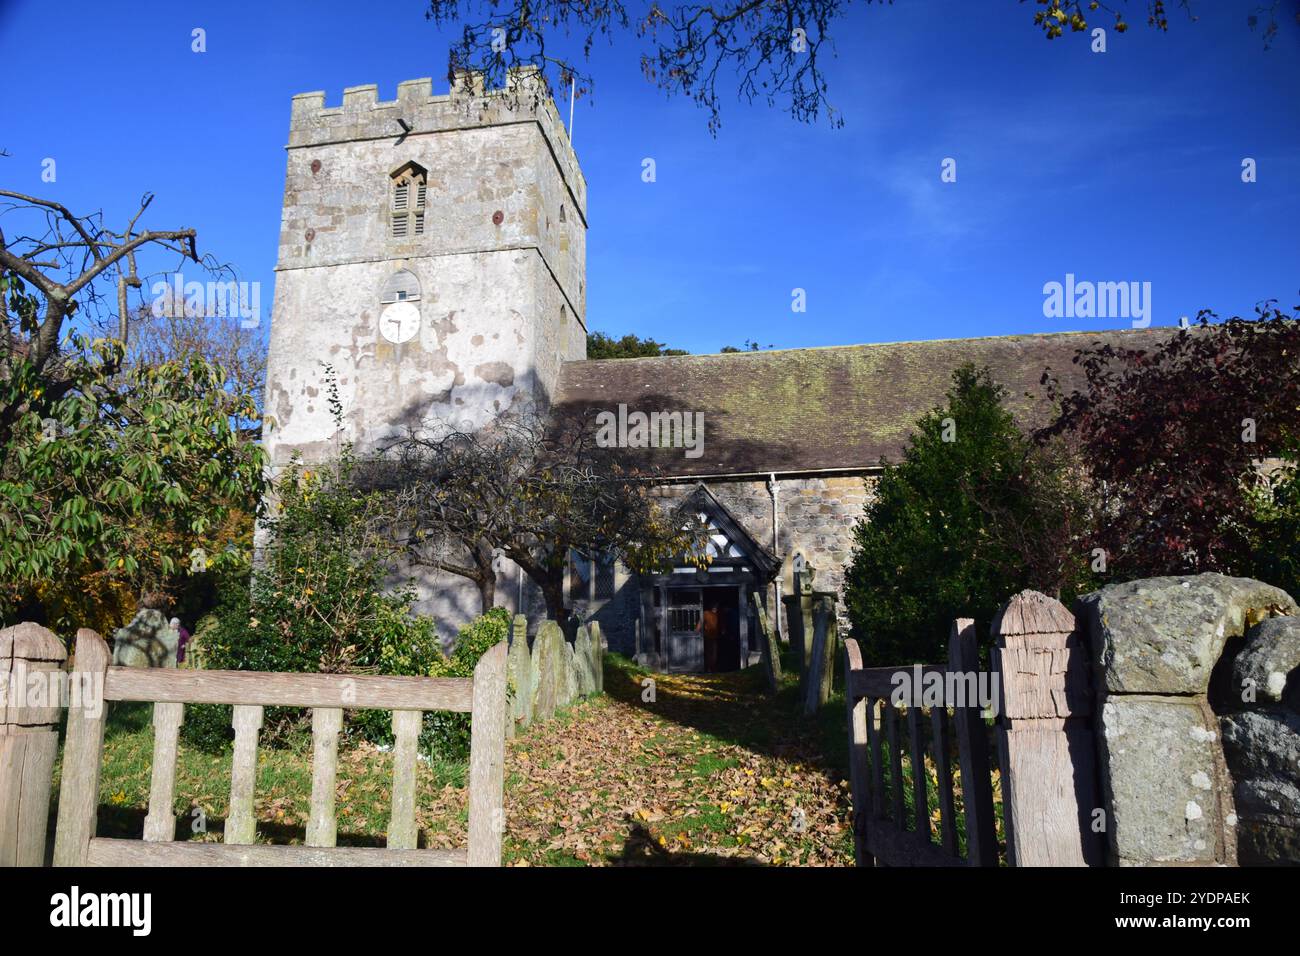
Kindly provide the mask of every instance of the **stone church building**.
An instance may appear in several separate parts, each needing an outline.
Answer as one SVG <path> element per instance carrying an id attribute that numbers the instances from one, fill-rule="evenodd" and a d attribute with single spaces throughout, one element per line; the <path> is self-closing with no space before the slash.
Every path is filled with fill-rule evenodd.
<path id="1" fill-rule="evenodd" d="M 1068 384 L 1079 372 L 1070 362 L 1076 349 L 1100 339 L 1118 340 L 1141 332 L 1067 333 L 600 361 L 586 361 L 587 317 L 585 279 L 588 196 L 579 162 L 552 101 L 527 95 L 537 81 L 524 70 L 511 76 L 521 95 L 477 91 L 434 95 L 429 78 L 401 83 L 393 101 L 380 101 L 376 85 L 345 89 L 340 105 L 327 106 L 324 92 L 293 97 L 265 406 L 265 441 L 273 468 L 334 455 L 342 438 L 368 450 L 432 418 L 479 426 L 518 405 L 702 413 L 703 447 L 688 457 L 680 447 L 647 450 L 647 458 L 664 478 L 658 492 L 667 501 L 687 497 L 712 526 L 714 561 L 705 572 L 690 566 L 639 578 L 617 565 L 574 555 L 567 577 L 569 604 L 580 617 L 599 619 L 611 648 L 666 670 L 729 670 L 759 660 L 751 593 L 784 631 L 780 595 L 792 593 L 794 567 L 812 565 L 818 590 L 839 591 L 853 536 L 880 462 L 898 456 L 912 423 L 944 399 L 952 370 L 965 361 L 987 366 L 1009 391 L 1014 412 L 1031 421 L 1045 417 L 1039 378 L 1048 365 Z M 478 593 L 470 581 L 423 570 L 415 578 L 422 610 L 448 635 L 479 612 Z M 497 601 L 537 622 L 543 614 L 539 595 L 515 565 L 499 561 Z M 326 368 L 332 369 L 345 415 L 344 434 L 338 434 L 327 402 Z"/>

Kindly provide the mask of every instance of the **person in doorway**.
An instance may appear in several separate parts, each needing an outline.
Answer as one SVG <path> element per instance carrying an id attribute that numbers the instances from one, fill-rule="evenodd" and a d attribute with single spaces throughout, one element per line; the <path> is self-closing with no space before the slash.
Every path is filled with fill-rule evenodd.
<path id="1" fill-rule="evenodd" d="M 176 657 L 178 665 L 184 663 L 186 655 L 186 647 L 190 639 L 191 635 L 182 625 L 178 617 L 173 617 L 170 622 L 171 628 L 177 632 L 178 636 Z"/>

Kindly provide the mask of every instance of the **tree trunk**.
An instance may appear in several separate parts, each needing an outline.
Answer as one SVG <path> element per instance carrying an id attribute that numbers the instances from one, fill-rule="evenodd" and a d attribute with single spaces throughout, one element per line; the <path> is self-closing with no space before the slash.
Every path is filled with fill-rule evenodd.
<path id="1" fill-rule="evenodd" d="M 495 605 L 496 573 L 493 564 L 494 551 L 492 547 L 481 540 L 469 544 L 470 553 L 474 564 L 478 572 L 478 576 L 474 579 L 480 595 L 481 605 L 481 613 L 486 613 Z"/>
<path id="2" fill-rule="evenodd" d="M 478 580 L 477 582 L 481 603 L 481 613 L 486 613 L 495 606 L 495 595 L 496 583 L 495 574 L 490 572 L 486 576 Z"/>

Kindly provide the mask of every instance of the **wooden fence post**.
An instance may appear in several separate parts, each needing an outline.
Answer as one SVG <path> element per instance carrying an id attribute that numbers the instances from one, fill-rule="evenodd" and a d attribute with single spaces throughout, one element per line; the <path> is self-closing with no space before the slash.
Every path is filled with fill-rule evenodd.
<path id="1" fill-rule="evenodd" d="M 41 866 L 44 862 L 53 765 L 58 745 L 57 729 L 61 704 L 59 680 L 67 654 L 60 638 L 35 623 L 22 623 L 0 631 L 0 867 Z"/>
<path id="2" fill-rule="evenodd" d="M 504 827 L 503 791 L 504 777 L 505 724 L 507 719 L 506 678 L 507 643 L 502 641 L 482 656 L 474 671 L 469 779 L 468 864 L 472 866 L 500 866 Z"/>
<path id="3" fill-rule="evenodd" d="M 96 828 L 103 740 L 107 703 L 104 697 L 105 677 L 109 662 L 109 650 L 103 638 L 91 629 L 82 628 L 77 634 L 67 728 L 62 761 L 61 784 L 54 853 L 54 866 L 85 866 L 91 840 Z"/>
<path id="4" fill-rule="evenodd" d="M 1102 865 L 1101 845 L 1091 828 L 1091 811 L 1100 806 L 1091 725 L 1092 699 L 1089 692 L 1088 657 L 1071 612 L 1059 601 L 1028 589 L 1012 597 L 992 620 L 994 672 L 1000 675 L 1000 695 L 997 731 L 1009 863 L 1016 866 L 1069 866 Z"/>
<path id="5" fill-rule="evenodd" d="M 969 706 L 955 706 L 955 727 L 960 759 L 961 785 L 967 835 L 967 859 L 971 866 L 997 866 L 997 844 L 990 776 L 987 736 L 980 706 L 974 702 L 967 702 Z M 949 643 L 949 671 L 977 679 L 979 668 L 978 646 L 973 619 L 957 619 L 953 625 Z"/>
<path id="6" fill-rule="evenodd" d="M 848 722 L 850 782 L 852 801 L 852 829 L 854 840 L 856 866 L 860 867 L 875 866 L 875 860 L 868 849 L 867 836 L 872 810 L 872 798 L 867 776 L 868 770 L 867 752 L 869 744 L 868 729 L 868 699 L 855 693 L 854 675 L 864 669 L 858 643 L 852 639 L 845 639 L 845 694 Z"/>

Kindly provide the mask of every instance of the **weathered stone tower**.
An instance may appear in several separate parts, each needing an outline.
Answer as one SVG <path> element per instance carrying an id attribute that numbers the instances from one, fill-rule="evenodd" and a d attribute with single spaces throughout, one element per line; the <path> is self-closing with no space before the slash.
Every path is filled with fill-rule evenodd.
<path id="1" fill-rule="evenodd" d="M 478 427 L 505 409 L 529 402 L 547 405 L 564 360 L 585 358 L 586 185 L 553 101 L 535 96 L 537 77 L 529 70 L 511 76 L 512 91 L 465 92 L 456 84 L 449 95 L 434 96 L 429 78 L 400 83 L 395 101 L 379 102 L 375 85 L 347 88 L 340 106 L 326 107 L 324 92 L 300 94 L 293 101 L 267 381 L 265 442 L 274 467 L 283 466 L 295 453 L 308 460 L 334 452 L 338 436 L 327 401 L 325 364 L 333 366 L 345 419 L 344 435 L 366 450 L 408 426 L 436 418 Z"/>

